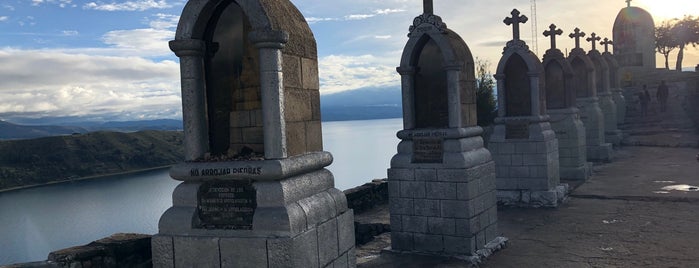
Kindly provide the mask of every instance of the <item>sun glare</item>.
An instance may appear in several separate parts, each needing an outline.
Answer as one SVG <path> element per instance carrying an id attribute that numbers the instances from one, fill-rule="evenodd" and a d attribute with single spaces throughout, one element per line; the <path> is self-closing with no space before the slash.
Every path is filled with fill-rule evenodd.
<path id="1" fill-rule="evenodd" d="M 656 23 L 657 24 L 662 21 L 675 18 L 681 18 L 685 15 L 699 16 L 699 1 L 695 0 L 635 0 L 631 2 L 631 6 L 637 6 L 646 9 L 653 17 Z"/>

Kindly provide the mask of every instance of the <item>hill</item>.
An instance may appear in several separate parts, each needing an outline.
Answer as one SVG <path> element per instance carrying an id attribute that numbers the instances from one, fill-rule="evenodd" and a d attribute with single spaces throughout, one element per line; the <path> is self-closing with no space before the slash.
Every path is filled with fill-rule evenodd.
<path id="1" fill-rule="evenodd" d="M 391 88 L 366 88 L 324 95 L 321 96 L 321 112 L 323 121 L 365 120 L 372 119 L 398 118 L 402 117 L 402 98 L 400 88 L 395 87 Z"/>
<path id="2" fill-rule="evenodd" d="M 28 126 L 15 124 L 0 120 L 0 140 L 13 139 L 27 139 L 51 136 L 64 135 L 70 135 L 74 133 L 87 133 L 86 129 L 80 127 L 68 126 Z"/>
<path id="3" fill-rule="evenodd" d="M 88 176 L 105 175 L 171 165 L 183 159 L 183 132 L 167 131 L 142 131 L 130 133 L 108 132 L 96 132 L 66 136 L 57 136 L 26 140 L 18 140 L 0 141 L 0 189 L 4 189 L 30 185 L 44 184 L 50 182 L 64 181 Z"/>

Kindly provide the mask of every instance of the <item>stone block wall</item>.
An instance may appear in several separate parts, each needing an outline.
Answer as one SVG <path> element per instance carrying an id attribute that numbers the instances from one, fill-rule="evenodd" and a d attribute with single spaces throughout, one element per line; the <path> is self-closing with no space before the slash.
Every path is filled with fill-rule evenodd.
<path id="1" fill-rule="evenodd" d="M 307 56 L 283 53 L 284 89 L 284 107 L 286 126 L 287 149 L 289 156 L 298 155 L 303 153 L 323 150 L 322 137 L 320 107 L 320 98 L 318 74 L 318 64 L 316 58 L 308 58 Z"/>
<path id="2" fill-rule="evenodd" d="M 605 120 L 596 98 L 577 98 L 577 104 L 580 111 L 580 118 L 584 125 L 586 131 L 587 157 L 589 161 L 611 161 L 612 155 L 611 143 L 606 143 L 605 132 Z"/>
<path id="3" fill-rule="evenodd" d="M 469 255 L 497 237 L 497 211 L 494 178 L 495 164 L 490 161 L 484 164 L 468 169 L 414 168 L 392 168 L 388 170 L 389 190 L 389 208 L 390 212 L 392 248 L 398 251 L 412 251 L 459 255 Z"/>
<path id="4" fill-rule="evenodd" d="M 599 94 L 599 104 L 603 114 L 604 118 L 605 137 L 605 141 L 614 145 L 620 145 L 622 137 L 617 125 L 617 108 L 612 95 L 608 92 L 606 92 Z"/>
<path id="5" fill-rule="evenodd" d="M 551 117 L 551 128 L 555 131 L 558 142 L 560 177 L 565 179 L 586 180 L 589 173 L 589 167 L 587 163 L 587 150 L 585 132 L 585 128 L 579 118 L 577 109 L 560 113 L 555 110 L 550 110 L 549 113 Z"/>
<path id="6" fill-rule="evenodd" d="M 554 138 L 542 141 L 528 140 L 508 140 L 505 142 L 491 142 L 488 147 L 492 154 L 494 160 L 497 164 L 496 175 L 497 173 L 497 189 L 502 190 L 547 191 L 557 186 L 560 180 L 559 173 L 559 161 L 558 140 Z"/>

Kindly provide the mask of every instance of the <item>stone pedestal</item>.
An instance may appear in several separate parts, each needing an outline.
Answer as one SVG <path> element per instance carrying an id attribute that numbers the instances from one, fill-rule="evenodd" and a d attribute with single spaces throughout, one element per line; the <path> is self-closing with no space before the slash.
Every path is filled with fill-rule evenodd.
<path id="1" fill-rule="evenodd" d="M 621 144 L 622 134 L 618 128 L 617 113 L 617 107 L 613 99 L 612 93 L 608 92 L 598 92 L 599 101 L 599 105 L 604 117 L 605 141 L 614 145 L 617 146 Z"/>
<path id="2" fill-rule="evenodd" d="M 559 155 L 560 178 L 579 180 L 587 180 L 591 171 L 591 167 L 587 161 L 587 151 L 585 129 L 579 115 L 580 111 L 576 108 L 569 108 L 567 109 L 558 109 L 548 110 L 547 112 L 551 119 L 550 124 L 556 135 L 558 141 Z"/>
<path id="3" fill-rule="evenodd" d="M 152 241 L 154 267 L 345 267 L 354 266 L 354 231 L 353 212 L 347 208 L 347 202 L 343 193 L 334 187 L 333 176 L 325 167 L 332 162 L 332 156 L 325 152 L 316 152 L 279 160 L 220 162 L 189 162 L 177 165 L 171 169 L 171 177 L 184 181 L 173 192 L 173 206 L 164 213 L 159 223 L 159 232 Z"/>
<path id="4" fill-rule="evenodd" d="M 600 108 L 597 97 L 588 97 L 586 98 L 579 98 L 576 100 L 580 114 L 580 118 L 583 123 L 586 130 L 587 158 L 589 161 L 600 162 L 610 162 L 612 158 L 612 143 L 606 143 L 604 127 L 605 127 L 605 119 Z"/>
<path id="5" fill-rule="evenodd" d="M 403 130 L 397 134 L 402 140 L 398 147 L 398 153 L 392 158 L 391 167 L 388 171 L 392 250 L 399 251 L 429 253 L 443 255 L 470 255 L 498 237 L 495 183 L 495 165 L 489 151 L 483 147 L 482 131 L 480 127 L 422 130 Z"/>
<path id="6" fill-rule="evenodd" d="M 617 119 L 617 125 L 620 125 L 625 123 L 626 111 L 627 107 L 626 100 L 623 94 L 623 90 L 620 88 L 616 88 L 612 89 L 612 98 L 616 106 L 617 111 L 616 115 Z"/>
<path id="7" fill-rule="evenodd" d="M 493 134 L 490 139 L 488 148 L 491 152 L 496 163 L 497 189 L 498 202 L 505 205 L 515 205 L 539 207 L 557 207 L 563 200 L 567 192 L 567 186 L 559 185 L 560 180 L 558 141 L 550 125 L 548 116 L 530 116 L 528 117 L 519 117 L 497 118 Z"/>

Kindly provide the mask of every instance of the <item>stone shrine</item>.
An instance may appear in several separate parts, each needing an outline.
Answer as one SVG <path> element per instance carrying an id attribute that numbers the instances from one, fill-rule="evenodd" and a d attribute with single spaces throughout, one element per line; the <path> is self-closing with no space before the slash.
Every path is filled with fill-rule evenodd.
<path id="1" fill-rule="evenodd" d="M 568 36 L 575 40 L 575 48 L 572 49 L 567 59 L 574 71 L 574 81 L 573 86 L 576 93 L 576 103 L 580 112 L 580 118 L 584 125 L 586 131 L 585 138 L 586 136 L 587 156 L 589 161 L 606 162 L 611 161 L 612 155 L 612 145 L 605 142 L 605 129 L 604 118 L 598 102 L 596 82 L 596 73 L 594 65 L 585 52 L 580 46 L 580 38 L 584 37 L 585 33 L 581 32 L 579 28 L 575 28 L 574 32 Z"/>
<path id="2" fill-rule="evenodd" d="M 161 216 L 158 233 L 152 238 L 153 266 L 159 267 L 353 267 L 355 262 L 353 212 L 348 209 L 345 195 L 335 187 L 332 173 L 324 168 L 332 163 L 332 154 L 322 151 L 322 142 L 319 103 L 319 85 L 316 44 L 313 34 L 301 13 L 288 0 L 272 1 L 244 0 L 189 0 L 185 6 L 177 28 L 175 40 L 170 42 L 170 47 L 180 59 L 185 143 L 185 162 L 175 165 L 170 172 L 171 177 L 182 182 L 173 192 L 173 205 Z"/>
<path id="3" fill-rule="evenodd" d="M 496 164 L 498 202 L 509 205 L 556 207 L 563 199 L 567 191 L 566 187 L 559 185 L 559 161 L 558 142 L 549 122 L 549 117 L 546 113 L 546 93 L 544 89 L 545 79 L 543 66 L 537 57 L 519 37 L 519 24 L 527 21 L 527 16 L 521 16 L 518 10 L 514 9 L 509 17 L 504 20 L 505 24 L 513 26 L 513 40 L 509 41 L 504 49 L 503 55 L 498 65 L 496 74 L 498 101 L 498 116 L 495 120 L 494 130 L 488 146 L 492 153 Z"/>
<path id="4" fill-rule="evenodd" d="M 613 27 L 613 40 L 615 40 L 614 53 L 622 70 L 621 74 L 630 73 L 637 73 L 645 71 L 654 71 L 656 67 L 655 36 L 655 26 L 652 16 L 646 11 L 638 7 L 631 7 L 631 0 L 627 0 L 627 7 L 621 9 L 616 18 Z"/>
<path id="5" fill-rule="evenodd" d="M 548 30 L 542 34 L 551 38 L 551 49 L 547 50 L 543 58 L 543 64 L 545 72 L 545 89 L 547 113 L 550 117 L 550 124 L 556 135 L 558 142 L 560 176 L 567 179 L 586 180 L 591 172 L 590 166 L 587 161 L 587 155 L 585 129 L 580 117 L 576 102 L 576 94 L 574 86 L 574 73 L 572 67 L 560 50 L 556 48 L 556 35 L 560 35 L 564 32 L 555 25 L 551 24 Z"/>
<path id="6" fill-rule="evenodd" d="M 613 45 L 613 41 L 608 39 L 609 38 L 604 38 L 601 44 L 604 45 L 604 52 L 601 54 L 606 61 L 609 66 L 610 90 L 612 94 L 612 98 L 616 106 L 616 112 L 617 125 L 623 124 L 625 122 L 626 110 L 626 101 L 623 95 L 623 91 L 621 87 L 621 82 L 619 70 L 619 66 L 618 62 L 614 56 L 609 51 L 609 45 Z"/>
<path id="7" fill-rule="evenodd" d="M 604 117 L 605 131 L 605 140 L 610 143 L 616 146 L 620 145 L 622 137 L 621 131 L 618 129 L 616 116 L 617 108 L 612 96 L 612 93 L 610 89 L 610 68 L 606 61 L 596 48 L 596 44 L 601 38 L 594 33 L 593 33 L 586 40 L 591 43 L 591 49 L 588 53 L 588 56 L 594 65 L 595 67 L 595 78 L 597 91 L 597 95 L 599 99 L 599 105 Z"/>
<path id="8" fill-rule="evenodd" d="M 490 250 L 503 239 L 498 237 L 495 183 L 495 166 L 490 153 L 483 145 L 482 129 L 476 125 L 476 93 L 473 57 L 468 47 L 459 35 L 447 28 L 439 16 L 433 14 L 432 0 L 425 0 L 424 13 L 414 19 L 408 35 L 409 39 L 404 49 L 400 65 L 397 69 L 402 78 L 403 129 L 397 133 L 400 140 L 397 154 L 392 158 L 388 176 L 392 250 L 398 252 L 464 256 L 484 250 Z"/>

